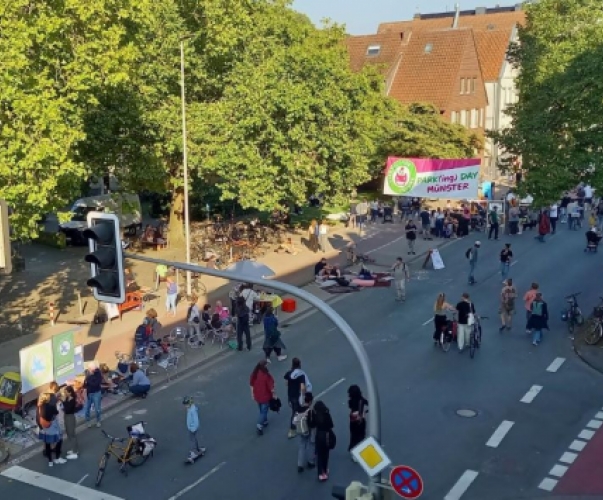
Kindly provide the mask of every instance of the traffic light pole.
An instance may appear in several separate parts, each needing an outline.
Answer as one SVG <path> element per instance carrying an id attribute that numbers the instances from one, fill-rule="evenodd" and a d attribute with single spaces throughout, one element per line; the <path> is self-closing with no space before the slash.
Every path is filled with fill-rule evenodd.
<path id="1" fill-rule="evenodd" d="M 365 381 L 369 403 L 371 408 L 371 415 L 368 420 L 369 428 L 369 434 L 380 443 L 381 437 L 381 428 L 380 405 L 378 391 L 372 372 L 369 358 L 360 340 L 347 322 L 336 311 L 323 301 L 305 290 L 282 282 L 259 278 L 249 277 L 243 274 L 233 272 L 207 268 L 195 265 L 163 260 L 129 253 L 125 253 L 125 258 L 173 267 L 189 272 L 203 274 L 233 281 L 250 283 L 283 292 L 309 303 L 325 315 L 341 331 L 353 350 L 359 362 Z M 376 500 L 381 498 L 382 490 L 377 486 L 381 483 L 380 475 L 369 478 L 371 492 Z"/>

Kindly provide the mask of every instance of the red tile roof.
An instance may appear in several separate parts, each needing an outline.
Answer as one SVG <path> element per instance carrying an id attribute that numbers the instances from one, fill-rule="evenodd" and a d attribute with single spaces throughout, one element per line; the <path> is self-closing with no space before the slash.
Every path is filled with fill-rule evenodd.
<path id="1" fill-rule="evenodd" d="M 474 36 L 479 60 L 484 81 L 488 82 L 497 80 L 501 72 L 502 65 L 505 60 L 511 37 L 511 33 L 508 29 L 498 31 L 475 31 Z"/>
<path id="2" fill-rule="evenodd" d="M 350 57 L 350 63 L 353 71 L 360 71 L 366 64 L 375 65 L 382 65 L 383 74 L 387 74 L 399 55 L 402 43 L 402 39 L 398 33 L 385 33 L 381 34 L 358 36 L 351 36 L 346 39 L 346 43 Z M 367 49 L 372 46 L 379 46 L 380 50 L 378 55 L 367 55 Z"/>

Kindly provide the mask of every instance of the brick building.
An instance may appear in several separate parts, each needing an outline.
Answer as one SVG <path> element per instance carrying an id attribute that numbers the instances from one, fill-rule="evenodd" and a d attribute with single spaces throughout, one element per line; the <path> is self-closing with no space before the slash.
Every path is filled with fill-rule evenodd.
<path id="1" fill-rule="evenodd" d="M 422 101 L 435 104 L 445 119 L 483 134 L 485 130 L 499 130 L 510 125 L 504 109 L 516 100 L 515 71 L 506 60 L 506 53 L 511 42 L 517 39 L 517 26 L 525 23 L 525 13 L 519 4 L 511 7 L 482 8 L 430 14 L 416 14 L 412 20 L 381 23 L 376 34 L 348 37 L 347 44 L 352 70 L 359 71 L 367 65 L 376 65 L 384 75 L 387 94 L 403 103 Z M 487 139 L 484 154 L 484 179 L 495 180 L 498 176 L 496 164 L 499 155 L 498 149 Z"/>

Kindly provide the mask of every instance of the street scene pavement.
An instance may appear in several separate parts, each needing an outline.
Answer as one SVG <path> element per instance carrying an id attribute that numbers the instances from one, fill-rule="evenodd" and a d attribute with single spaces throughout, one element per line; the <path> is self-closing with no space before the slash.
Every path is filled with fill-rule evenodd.
<path id="1" fill-rule="evenodd" d="M 599 301 L 600 287 L 597 278 L 598 254 L 584 254 L 584 235 L 562 227 L 543 244 L 528 234 L 488 242 L 483 233 L 445 244 L 440 250 L 446 268 L 437 271 L 421 269 L 422 258 L 412 263 L 406 303 L 396 302 L 393 288 L 381 288 L 337 296 L 329 302 L 352 326 L 367 350 L 379 388 L 384 448 L 394 464 L 406 464 L 418 470 L 425 482 L 424 498 L 466 499 L 603 498 L 599 458 L 603 450 L 601 374 L 577 357 L 561 315 L 567 294 L 581 290 L 581 307 L 586 313 Z M 2 495 L 25 500 L 43 498 L 167 499 L 208 497 L 214 499 L 252 498 L 279 499 L 329 498 L 331 485 L 366 479 L 359 465 L 354 463 L 347 452 L 348 430 L 347 387 L 364 383 L 355 357 L 340 333 L 327 319 L 309 309 L 289 321 L 282 335 L 289 355 L 299 357 L 313 384 L 314 392 L 330 409 L 339 443 L 331 455 L 329 483 L 319 484 L 313 471 L 296 471 L 297 438 L 288 441 L 289 409 L 269 416 L 270 424 L 262 437 L 255 434 L 256 406 L 249 396 L 249 374 L 261 356 L 261 342 L 256 340 L 252 352 L 227 352 L 183 373 L 172 381 L 157 380 L 147 400 L 121 402 L 105 414 L 102 428 L 113 435 L 126 436 L 126 426 L 143 419 L 158 444 L 153 457 L 140 469 L 131 469 L 127 477 L 120 474 L 117 463 L 111 461 L 100 489 L 94 489 L 95 472 L 106 441 L 98 429 L 80 428 L 80 459 L 49 469 L 37 445 L 7 463 L 0 477 Z M 510 274 L 521 296 L 534 280 L 539 283 L 550 312 L 550 327 L 540 345 L 534 346 L 525 331 L 525 313 L 519 300 L 512 330 L 499 333 L 498 307 L 501 282 L 498 254 L 506 241 L 512 244 L 514 259 Z M 435 296 L 442 291 L 454 305 L 466 290 L 483 317 L 483 344 L 473 359 L 453 348 L 447 354 L 432 344 L 432 321 Z M 182 396 L 192 396 L 200 407 L 200 436 L 207 455 L 192 465 L 184 465 L 188 444 Z M 464 253 L 478 237 L 482 243 L 473 286 L 467 285 L 468 263 Z M 291 359 L 269 365 L 282 401 L 287 397 L 283 377 Z M 406 255 L 405 241 L 391 238 L 385 256 Z"/>

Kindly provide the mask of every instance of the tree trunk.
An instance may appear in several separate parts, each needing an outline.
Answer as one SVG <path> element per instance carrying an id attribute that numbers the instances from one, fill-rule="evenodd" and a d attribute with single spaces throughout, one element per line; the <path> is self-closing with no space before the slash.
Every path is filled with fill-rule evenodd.
<path id="1" fill-rule="evenodd" d="M 168 240 L 170 243 L 170 247 L 175 248 L 185 248 L 184 216 L 184 193 L 183 188 L 176 188 L 173 193 L 169 219 L 169 229 Z"/>

